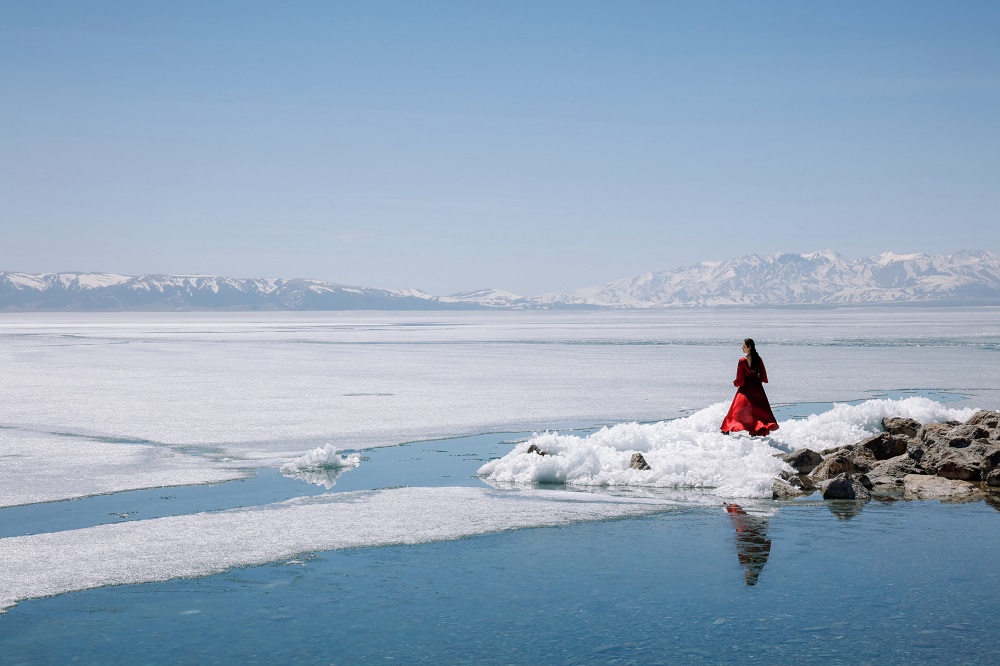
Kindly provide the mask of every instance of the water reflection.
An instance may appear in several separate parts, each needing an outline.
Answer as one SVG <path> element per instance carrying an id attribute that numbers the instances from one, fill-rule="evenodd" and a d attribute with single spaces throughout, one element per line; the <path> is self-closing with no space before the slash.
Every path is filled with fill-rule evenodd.
<path id="1" fill-rule="evenodd" d="M 866 501 L 843 500 L 826 500 L 825 503 L 831 513 L 840 520 L 850 520 L 860 514 L 866 504 Z"/>
<path id="2" fill-rule="evenodd" d="M 766 535 L 770 515 L 749 514 L 738 504 L 725 503 L 726 510 L 731 518 L 736 531 L 736 546 L 737 556 L 744 571 L 744 577 L 747 586 L 755 586 L 770 554 L 771 542 Z"/>
<path id="3" fill-rule="evenodd" d="M 328 490 L 336 485 L 336 479 L 350 468 L 343 467 L 329 469 L 297 470 L 294 471 L 282 469 L 282 475 L 288 478 L 292 478 L 304 481 L 308 483 L 323 487 Z"/>

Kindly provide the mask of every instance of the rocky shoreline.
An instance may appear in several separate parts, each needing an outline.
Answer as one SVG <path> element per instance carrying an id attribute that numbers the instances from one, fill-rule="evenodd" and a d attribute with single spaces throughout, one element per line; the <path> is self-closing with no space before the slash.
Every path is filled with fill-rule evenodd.
<path id="1" fill-rule="evenodd" d="M 801 449 L 779 456 L 796 471 L 784 473 L 773 483 L 773 498 L 788 499 L 821 491 L 824 499 L 867 501 L 873 498 L 898 499 L 939 499 L 969 501 L 986 497 L 991 493 L 1000 493 L 1000 412 L 980 410 L 964 423 L 953 421 L 923 424 L 908 418 L 886 418 L 882 420 L 883 432 L 854 444 L 819 452 L 808 449 Z"/>

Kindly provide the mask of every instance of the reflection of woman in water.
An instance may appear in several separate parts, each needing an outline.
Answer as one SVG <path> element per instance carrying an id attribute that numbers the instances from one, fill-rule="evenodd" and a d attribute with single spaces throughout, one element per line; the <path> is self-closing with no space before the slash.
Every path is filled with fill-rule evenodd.
<path id="1" fill-rule="evenodd" d="M 768 381 L 764 365 L 755 348 L 755 342 L 750 338 L 746 338 L 742 348 L 746 356 L 739 361 L 734 385 L 739 388 L 720 429 L 725 433 L 747 431 L 752 435 L 766 436 L 769 432 L 779 429 L 762 385 Z"/>
<path id="2" fill-rule="evenodd" d="M 749 515 L 742 507 L 737 504 L 724 503 L 725 507 L 733 522 L 736 532 L 736 546 L 738 559 L 744 570 L 745 583 L 749 586 L 755 585 L 768 559 L 772 542 L 767 537 L 766 532 L 768 525 L 767 517 Z"/>

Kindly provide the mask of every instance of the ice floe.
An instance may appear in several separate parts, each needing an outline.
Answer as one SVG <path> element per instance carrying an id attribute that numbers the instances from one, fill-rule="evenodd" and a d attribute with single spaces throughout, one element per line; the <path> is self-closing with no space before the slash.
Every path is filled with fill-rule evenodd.
<path id="1" fill-rule="evenodd" d="M 231 568 L 286 560 L 301 553 L 348 548 L 427 543 L 525 527 L 556 526 L 570 523 L 639 515 L 677 509 L 676 503 L 627 500 L 581 493 L 535 492 L 500 492 L 489 489 L 448 487 L 440 488 L 410 488 L 322 495 L 259 507 L 103 525 L 90 528 L 0 539 L 0 610 L 22 600 L 111 585 L 148 582 L 207 575 Z"/>

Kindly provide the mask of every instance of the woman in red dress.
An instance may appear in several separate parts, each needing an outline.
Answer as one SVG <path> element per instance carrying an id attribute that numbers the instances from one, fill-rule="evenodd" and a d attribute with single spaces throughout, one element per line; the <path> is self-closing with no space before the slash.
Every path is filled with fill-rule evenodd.
<path id="1" fill-rule="evenodd" d="M 742 348 L 746 356 L 739 361 L 734 385 L 739 388 L 720 429 L 725 433 L 747 430 L 751 435 L 764 436 L 779 428 L 762 385 L 768 381 L 764 364 L 755 349 L 754 340 L 746 338 Z"/>

